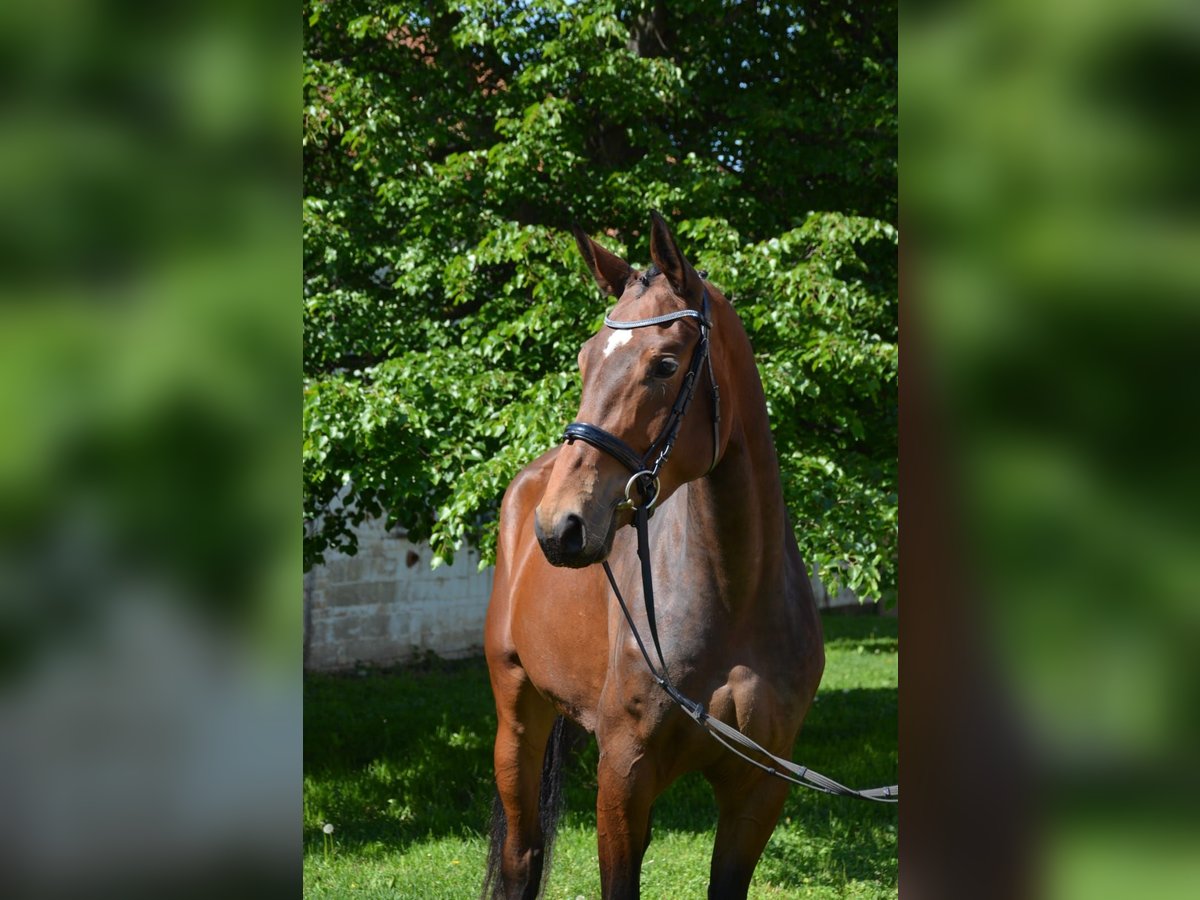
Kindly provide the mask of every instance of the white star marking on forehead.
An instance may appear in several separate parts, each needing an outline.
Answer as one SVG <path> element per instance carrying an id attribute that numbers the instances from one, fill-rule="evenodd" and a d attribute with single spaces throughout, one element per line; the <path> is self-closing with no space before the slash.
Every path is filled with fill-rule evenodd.
<path id="1" fill-rule="evenodd" d="M 616 330 L 609 338 L 604 348 L 603 354 L 606 359 L 617 347 L 622 346 L 627 343 L 632 339 L 633 335 L 631 330 Z"/>

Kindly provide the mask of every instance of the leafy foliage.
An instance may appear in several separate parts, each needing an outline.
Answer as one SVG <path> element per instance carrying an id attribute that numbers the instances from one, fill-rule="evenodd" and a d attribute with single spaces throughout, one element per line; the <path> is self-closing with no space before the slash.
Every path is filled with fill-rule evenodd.
<path id="1" fill-rule="evenodd" d="M 521 466 L 554 444 L 579 404 L 575 352 L 602 321 L 604 307 L 565 227 L 575 221 L 632 262 L 646 256 L 648 209 L 658 208 L 672 221 L 685 252 L 735 301 L 759 356 L 796 533 L 807 559 L 866 596 L 888 596 L 895 582 L 896 357 L 895 4 L 820 3 L 803 6 L 711 2 L 575 4 L 564 0 L 381 3 L 312 2 L 305 5 L 304 132 L 305 471 L 306 565 L 331 547 L 353 550 L 352 523 L 385 512 L 446 559 L 467 540 L 494 555 L 494 516 L 504 488 Z"/>

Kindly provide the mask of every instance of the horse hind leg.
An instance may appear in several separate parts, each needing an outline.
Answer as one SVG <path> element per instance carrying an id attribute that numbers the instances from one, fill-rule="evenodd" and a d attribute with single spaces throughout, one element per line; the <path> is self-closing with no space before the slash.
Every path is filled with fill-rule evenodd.
<path id="1" fill-rule="evenodd" d="M 788 783 L 759 771 L 745 779 L 720 782 L 711 778 L 719 809 L 718 823 L 711 865 L 708 897 L 713 898 L 746 898 L 753 872 L 778 820 L 789 790 Z"/>
<path id="2" fill-rule="evenodd" d="M 525 681 L 510 703 L 497 703 L 498 726 L 494 752 L 497 800 L 494 809 L 487 873 L 481 897 L 508 900 L 532 900 L 538 896 L 561 805 L 561 772 L 569 735 L 565 721 Z"/>

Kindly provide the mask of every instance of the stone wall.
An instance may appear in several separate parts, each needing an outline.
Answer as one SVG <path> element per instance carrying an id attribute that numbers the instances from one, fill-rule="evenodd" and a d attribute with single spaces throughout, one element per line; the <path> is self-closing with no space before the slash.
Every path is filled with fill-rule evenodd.
<path id="1" fill-rule="evenodd" d="M 478 554 L 465 549 L 458 554 L 453 565 L 430 569 L 432 551 L 427 545 L 410 542 L 402 529 L 385 530 L 382 520 L 366 521 L 357 529 L 358 553 L 352 557 L 330 551 L 325 564 L 314 567 L 304 579 L 305 669 L 328 671 L 350 668 L 360 663 L 383 665 L 407 662 L 430 651 L 446 659 L 481 654 L 484 617 L 492 583 L 493 568 L 478 571 Z"/>

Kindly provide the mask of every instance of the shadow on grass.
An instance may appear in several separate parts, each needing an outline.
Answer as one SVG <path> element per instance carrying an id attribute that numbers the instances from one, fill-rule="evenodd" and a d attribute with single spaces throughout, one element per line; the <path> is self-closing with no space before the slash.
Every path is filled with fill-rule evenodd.
<path id="1" fill-rule="evenodd" d="M 842 649 L 856 650 L 861 645 L 869 652 L 894 653 L 898 652 L 898 620 L 893 618 L 880 617 L 822 616 L 825 647 L 827 651 Z"/>
<path id="2" fill-rule="evenodd" d="M 795 787 L 788 797 L 781 820 L 760 862 L 760 874 L 779 886 L 800 887 L 814 882 L 842 888 L 850 880 L 874 881 L 893 888 L 896 884 L 897 850 L 897 806 L 830 795 Z M 895 783 L 898 769 L 897 742 L 897 692 L 895 688 L 850 688 L 820 694 L 804 725 L 792 758 L 854 789 L 874 788 Z"/>
<path id="3" fill-rule="evenodd" d="M 312 852 L 321 852 L 323 823 L 333 823 L 340 851 L 365 854 L 401 850 L 415 842 L 448 836 L 478 838 L 486 834 L 493 794 L 491 749 L 495 720 L 485 663 L 479 659 L 456 662 L 432 662 L 420 669 L 372 670 L 349 676 L 310 675 L 305 678 L 305 842 Z M 869 878 L 895 884 L 896 808 L 794 788 L 759 870 L 775 884 L 799 886 L 803 878 L 834 884 Z M 896 689 L 864 687 L 821 691 L 798 740 L 793 758 L 852 787 L 873 787 L 893 781 L 896 771 Z M 716 824 L 716 808 L 710 787 L 697 773 L 683 778 L 655 803 L 655 832 L 710 833 Z M 567 779 L 567 822 L 594 829 L 596 746 L 590 737 L 572 762 Z M 894 639 L 894 622 L 858 618 L 839 620 L 831 629 L 829 645 L 854 652 L 860 644 L 871 650 Z"/>
<path id="4" fill-rule="evenodd" d="M 886 889 L 896 887 L 897 815 L 896 806 L 827 795 L 796 786 L 789 793 L 781 818 L 761 859 L 757 876 L 779 887 L 799 889 L 821 885 L 841 890 L 850 881 L 871 881 Z M 864 788 L 892 784 L 897 773 L 896 726 L 896 689 L 841 689 L 822 696 L 809 715 L 791 758 L 851 787 Z M 711 789 L 701 775 L 692 772 L 674 785 L 655 804 L 654 825 L 656 834 L 673 831 L 711 834 L 716 824 L 717 810 Z M 595 827 L 594 811 L 579 809 L 577 822 Z"/>
<path id="5" fill-rule="evenodd" d="M 376 845 L 394 850 L 430 836 L 460 835 L 485 832 L 489 821 L 493 792 L 491 746 L 495 731 L 495 719 L 485 662 L 479 659 L 456 662 L 434 662 L 420 669 L 366 670 L 363 674 L 344 676 L 310 675 L 305 677 L 305 843 L 319 847 L 323 823 L 334 824 L 336 839 L 343 849 L 366 849 Z"/>

